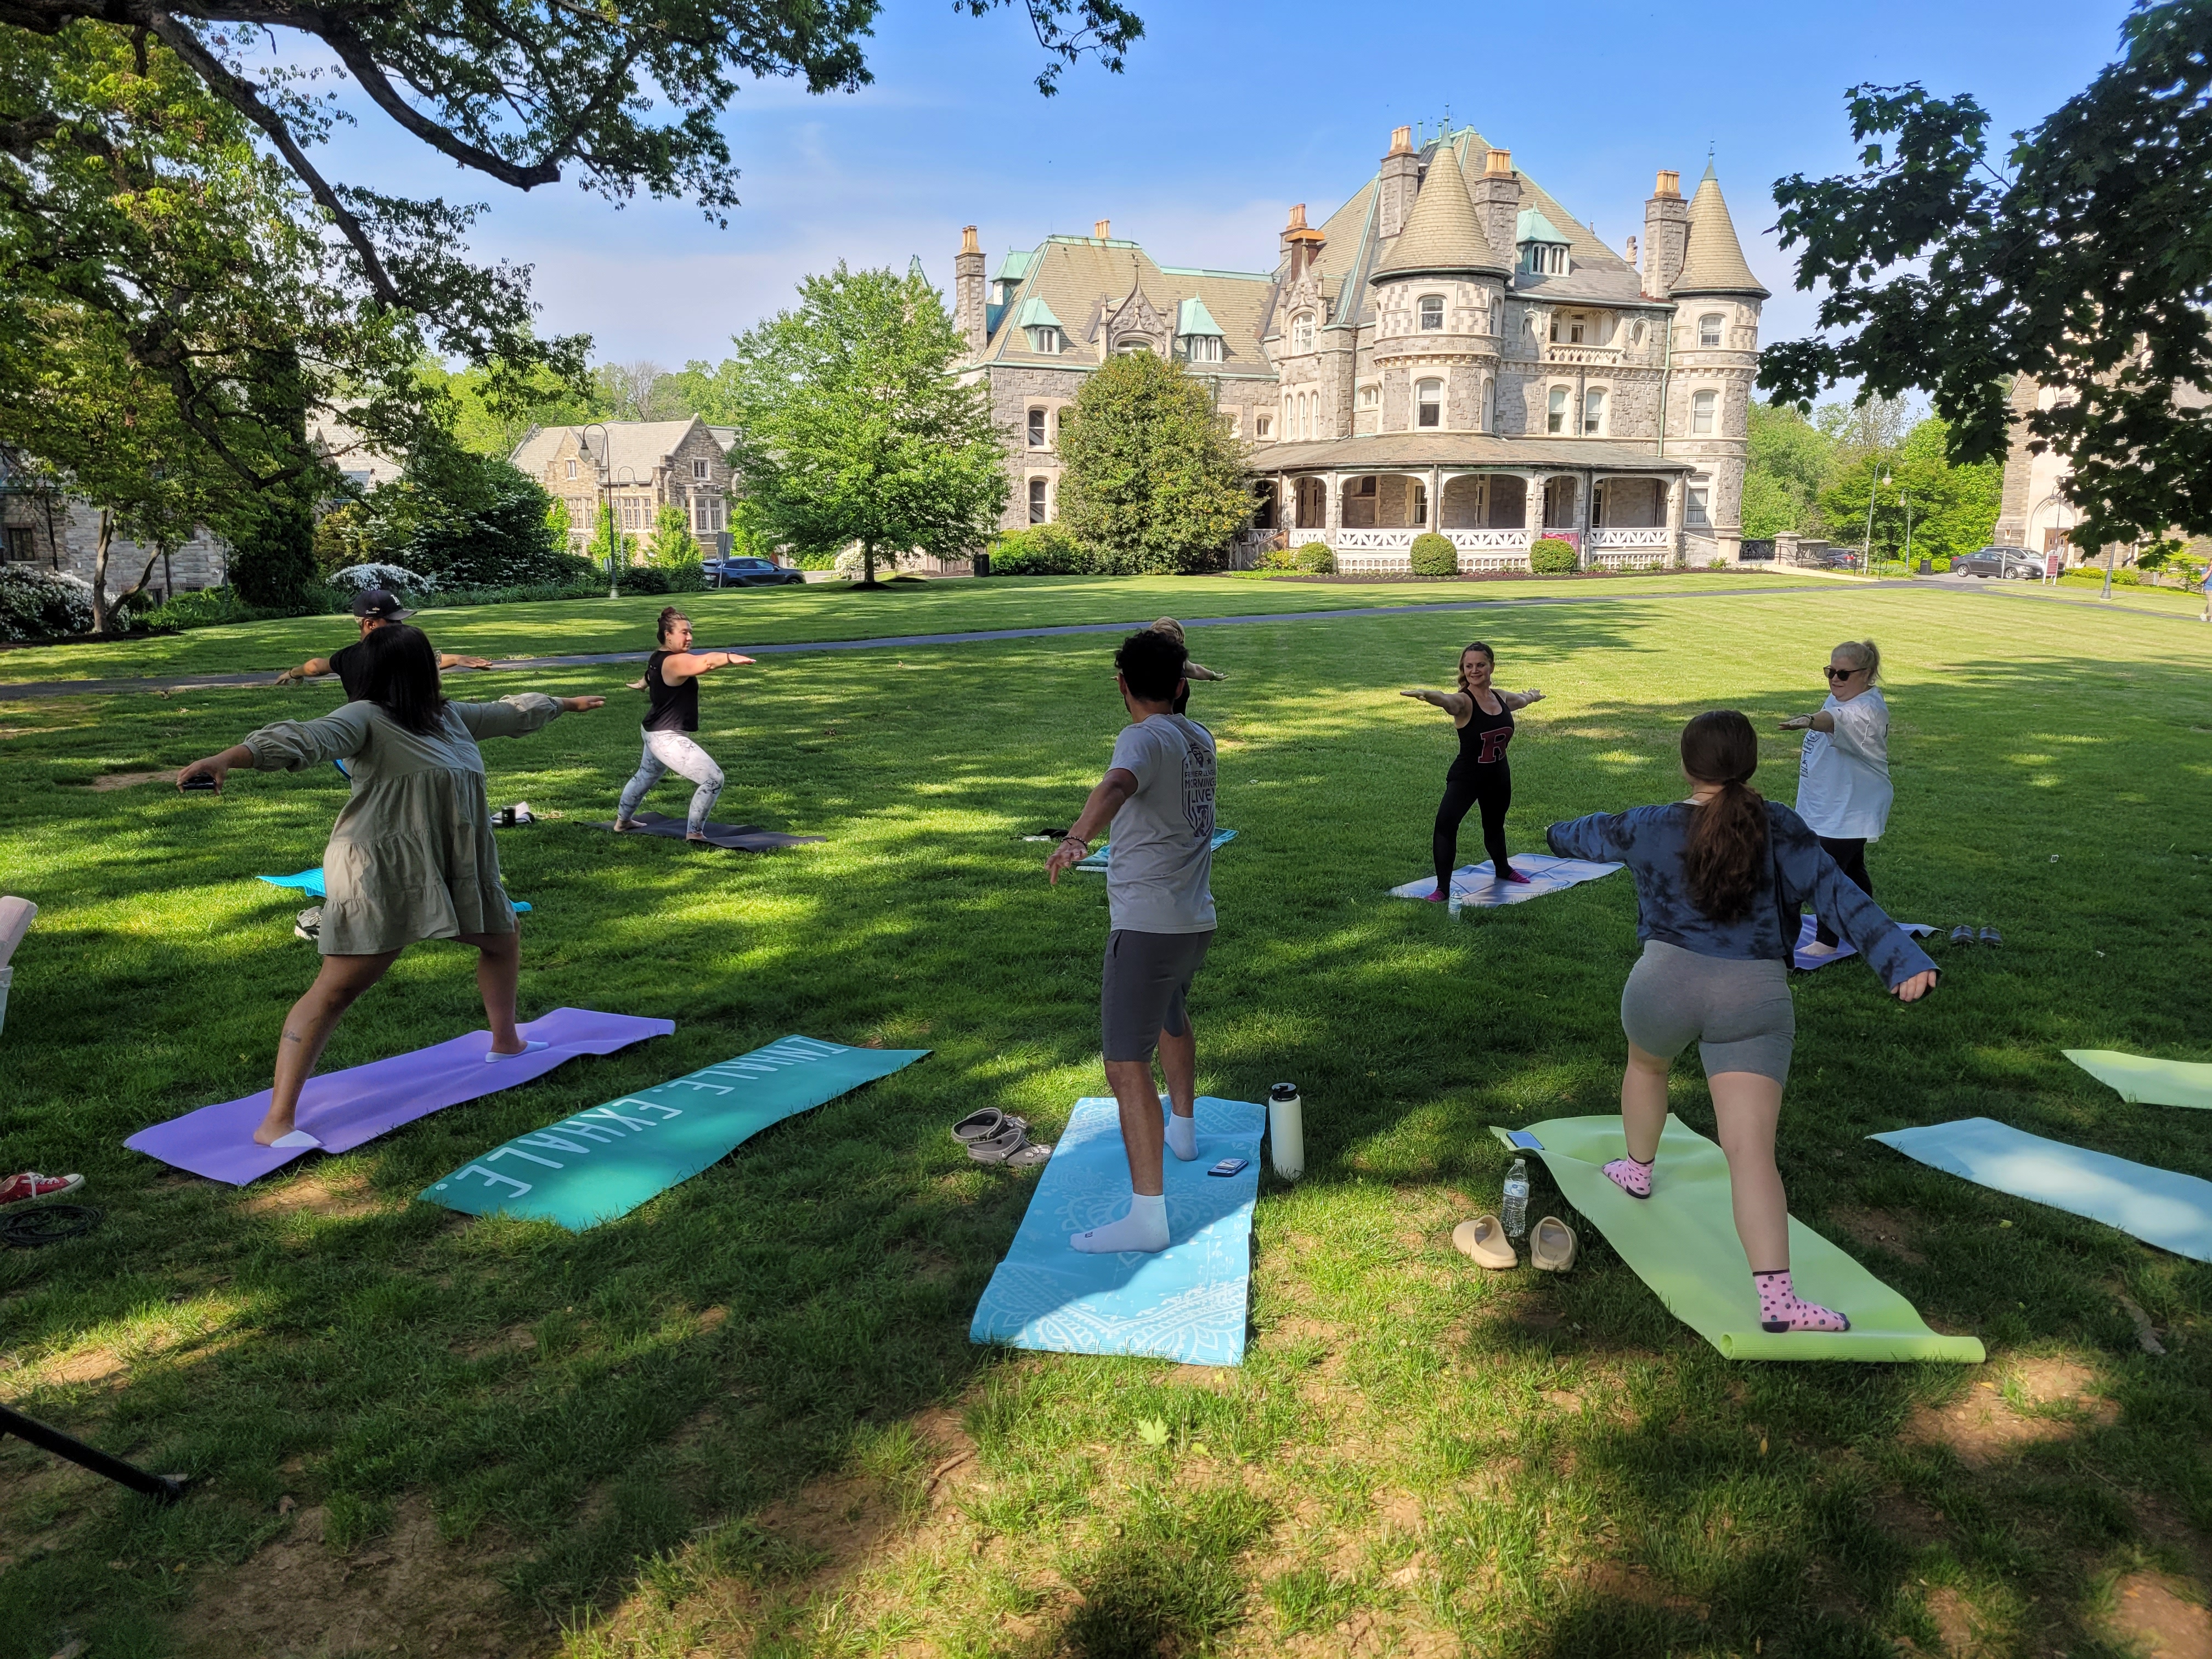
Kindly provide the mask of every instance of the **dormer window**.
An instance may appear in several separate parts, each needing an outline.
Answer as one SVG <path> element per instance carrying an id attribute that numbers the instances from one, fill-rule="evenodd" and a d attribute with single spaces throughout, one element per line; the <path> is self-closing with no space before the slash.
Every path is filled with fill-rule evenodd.
<path id="1" fill-rule="evenodd" d="M 1152 346 L 1148 341 L 1139 338 L 1122 340 L 1115 345 L 1116 355 L 1152 355 Z"/>
<path id="2" fill-rule="evenodd" d="M 1223 361 L 1222 338 L 1214 335 L 1187 335 L 1181 337 L 1180 354 L 1186 361 L 1193 362 L 1219 362 Z"/>
<path id="3" fill-rule="evenodd" d="M 1293 319 L 1291 327 L 1291 350 L 1297 353 L 1311 352 L 1316 347 L 1316 319 L 1310 313 L 1301 313 Z"/>
<path id="4" fill-rule="evenodd" d="M 1419 382 L 1416 390 L 1416 426 L 1421 428 L 1440 428 L 1442 424 L 1443 386 L 1439 380 L 1430 380 Z"/>
<path id="5" fill-rule="evenodd" d="M 1419 301 L 1419 326 L 1421 331 L 1441 331 L 1444 325 L 1444 301 L 1442 295 L 1423 295 Z"/>
<path id="6" fill-rule="evenodd" d="M 1059 355 L 1063 349 L 1061 331 L 1056 327 L 1047 325 L 1031 327 L 1026 330 L 1031 351 L 1045 355 Z"/>
<path id="7" fill-rule="evenodd" d="M 1700 317 L 1698 323 L 1698 345 L 1704 348 L 1717 348 L 1723 344 L 1723 317 L 1717 313 L 1709 313 Z"/>

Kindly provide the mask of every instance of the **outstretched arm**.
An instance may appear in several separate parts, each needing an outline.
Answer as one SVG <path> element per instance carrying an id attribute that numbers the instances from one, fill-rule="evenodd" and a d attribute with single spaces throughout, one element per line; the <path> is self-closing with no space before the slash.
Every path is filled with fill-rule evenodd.
<path id="1" fill-rule="evenodd" d="M 1085 807 L 1066 836 L 1048 858 L 1047 868 L 1049 882 L 1056 886 L 1058 875 L 1089 855 L 1092 841 L 1106 829 L 1119 809 L 1137 789 L 1139 782 L 1133 772 L 1116 767 L 1109 770 L 1088 797 Z"/>
<path id="2" fill-rule="evenodd" d="M 1825 710 L 1812 714 L 1794 716 L 1778 722 L 1778 730 L 1815 730 L 1824 732 L 1832 732 L 1836 729 L 1832 715 Z"/>
<path id="3" fill-rule="evenodd" d="M 1502 704 L 1508 710 L 1519 709 L 1542 700 L 1545 694 L 1538 688 L 1522 692 L 1495 691 Z"/>
<path id="4" fill-rule="evenodd" d="M 1399 695 L 1429 703 L 1454 715 L 1455 719 L 1469 706 L 1470 701 L 1464 693 L 1439 691 L 1424 688 L 1408 688 L 1401 690 Z"/>
<path id="5" fill-rule="evenodd" d="M 1224 672 L 1212 670 L 1201 664 L 1187 659 L 1184 670 L 1185 678 L 1191 680 L 1204 681 L 1222 681 L 1229 678 Z"/>
<path id="6" fill-rule="evenodd" d="M 662 659 L 660 672 L 664 683 L 672 686 L 723 667 L 751 665 L 756 659 L 731 652 L 719 651 L 672 653 Z"/>
<path id="7" fill-rule="evenodd" d="M 287 685 L 302 683 L 307 680 L 328 675 L 332 672 L 328 659 L 312 658 L 298 666 L 287 670 L 279 675 L 275 683 L 278 685 Z"/>
<path id="8" fill-rule="evenodd" d="M 456 669 L 483 670 L 490 667 L 490 661 L 484 658 L 459 655 L 452 653 L 441 653 L 437 662 L 441 672 Z"/>

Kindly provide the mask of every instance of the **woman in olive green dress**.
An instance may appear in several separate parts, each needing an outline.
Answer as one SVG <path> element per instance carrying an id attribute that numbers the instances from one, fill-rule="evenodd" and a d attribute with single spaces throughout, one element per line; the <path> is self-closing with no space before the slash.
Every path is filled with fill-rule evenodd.
<path id="1" fill-rule="evenodd" d="M 336 1024 L 351 1003 L 380 978 L 410 943 L 449 938 L 478 949 L 477 981 L 493 1038 L 487 1062 L 544 1046 L 526 1042 L 516 1030 L 520 943 L 516 915 L 501 887 L 477 738 L 532 733 L 561 714 L 600 708 L 605 699 L 523 693 L 493 702 L 450 702 L 441 693 L 436 654 L 419 629 L 393 624 L 366 635 L 367 695 L 318 720 L 276 722 L 252 732 L 242 743 L 183 769 L 178 781 L 211 776 L 218 790 L 228 769 L 298 770 L 343 758 L 348 764 L 352 795 L 337 819 L 324 862 L 326 893 L 318 943 L 324 959 L 317 981 L 287 1015 L 276 1058 L 271 1105 L 253 1138 L 261 1145 L 314 1145 L 294 1123 L 300 1095 Z"/>

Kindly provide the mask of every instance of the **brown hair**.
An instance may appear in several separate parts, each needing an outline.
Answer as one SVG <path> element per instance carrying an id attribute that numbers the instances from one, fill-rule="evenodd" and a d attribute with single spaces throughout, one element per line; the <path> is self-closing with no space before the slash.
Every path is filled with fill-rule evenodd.
<path id="1" fill-rule="evenodd" d="M 1496 661 L 1495 651 L 1486 641 L 1475 641 L 1463 647 L 1459 659 L 1458 689 L 1462 693 L 1472 695 L 1466 677 L 1464 658 L 1468 652 L 1479 650 L 1489 659 L 1494 671 Z"/>
<path id="2" fill-rule="evenodd" d="M 1743 920 L 1767 884 L 1767 816 L 1764 798 L 1747 785 L 1758 764 L 1758 738 L 1747 717 L 1736 710 L 1717 710 L 1695 715 L 1684 727 L 1680 744 L 1683 770 L 1694 781 L 1722 787 L 1696 808 L 1683 858 L 1690 896 L 1704 914 L 1715 921 L 1728 923 Z"/>
<path id="3" fill-rule="evenodd" d="M 688 615 L 672 605 L 665 608 L 659 614 L 657 625 L 658 637 L 664 644 L 668 636 L 672 623 L 677 620 L 690 621 Z"/>
<path id="4" fill-rule="evenodd" d="M 1878 645 L 1870 639 L 1861 641 L 1847 641 L 1837 646 L 1832 654 L 1842 653 L 1850 660 L 1854 667 L 1866 671 L 1868 683 L 1870 686 L 1879 680 L 1881 669 L 1881 653 Z"/>
<path id="5" fill-rule="evenodd" d="M 1179 644 L 1187 644 L 1184 630 L 1179 621 L 1171 617 L 1161 617 L 1152 625 L 1152 630 L 1165 635 L 1173 639 Z"/>

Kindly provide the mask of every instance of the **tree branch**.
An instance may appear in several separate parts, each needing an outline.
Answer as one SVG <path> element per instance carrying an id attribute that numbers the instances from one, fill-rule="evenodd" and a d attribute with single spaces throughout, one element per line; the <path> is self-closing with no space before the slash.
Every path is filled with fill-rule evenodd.
<path id="1" fill-rule="evenodd" d="M 341 23 L 323 33 L 322 37 L 380 107 L 409 132 L 458 161 L 524 191 L 560 180 L 560 168 L 556 161 L 542 161 L 525 167 L 494 153 L 460 140 L 447 128 L 423 116 L 399 95 L 361 39 Z"/>
<path id="2" fill-rule="evenodd" d="M 380 301 L 398 309 L 406 305 L 364 228 L 309 161 L 287 125 L 259 96 L 257 89 L 231 73 L 189 27 L 171 15 L 156 13 L 149 24 L 156 35 L 198 72 L 213 90 L 263 129 L 320 206 L 329 214 L 362 262 L 365 275 Z"/>

